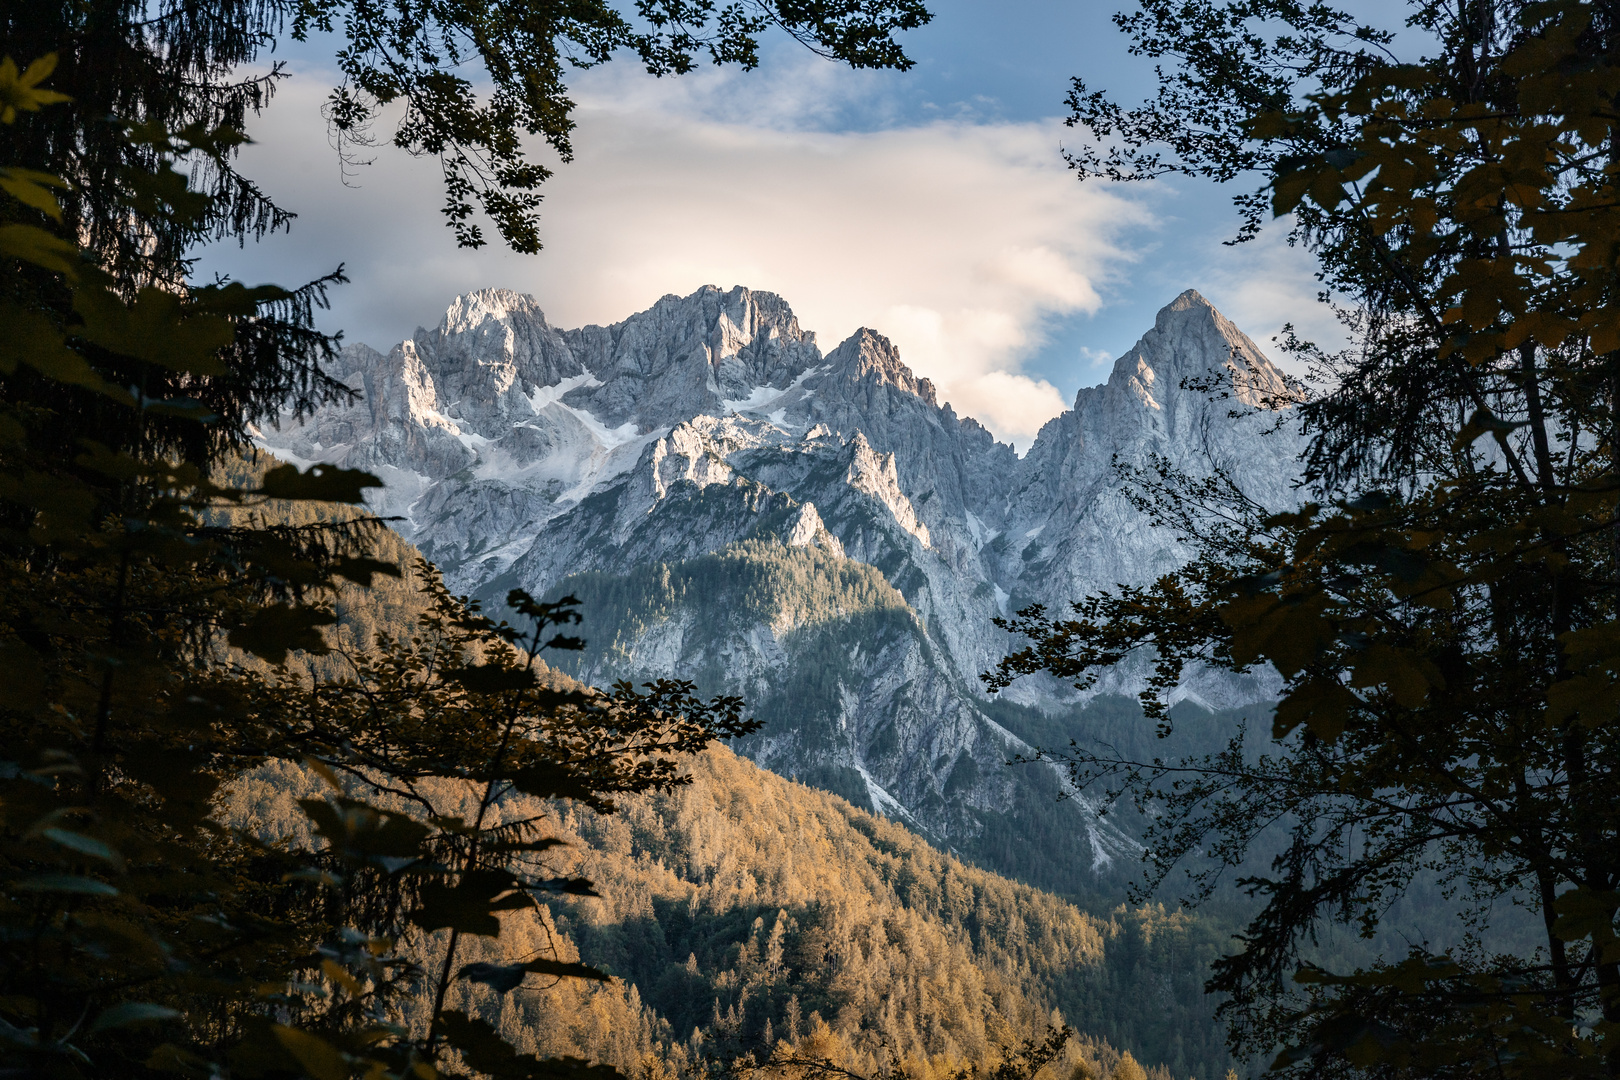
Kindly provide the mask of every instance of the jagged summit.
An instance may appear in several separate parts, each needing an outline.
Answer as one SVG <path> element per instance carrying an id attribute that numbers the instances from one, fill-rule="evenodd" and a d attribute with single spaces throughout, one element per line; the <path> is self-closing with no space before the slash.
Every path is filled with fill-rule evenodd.
<path id="1" fill-rule="evenodd" d="M 353 408 L 323 410 L 305 427 L 287 427 L 267 441 L 286 454 L 377 469 L 389 480 L 388 509 L 408 517 L 407 530 L 467 589 L 505 571 L 543 540 L 547 524 L 593 496 L 618 489 L 646 469 L 648 497 L 664 498 L 666 473 L 682 480 L 740 472 L 737 457 L 764 447 L 815 443 L 822 455 L 858 440 L 890 458 L 902 502 L 886 499 L 887 514 L 904 533 L 948 554 L 953 573 L 992 585 L 992 596 L 1046 600 L 1171 566 L 1185 554 L 1147 535 L 1110 544 L 1087 530 L 1119 484 L 1114 462 L 1164 456 L 1198 470 L 1232 469 L 1271 504 L 1291 501 L 1293 447 L 1286 434 L 1263 440 L 1259 425 L 1229 418 L 1232 397 L 1257 408 L 1286 399 L 1285 380 L 1254 343 L 1195 290 L 1186 290 L 1157 314 L 1154 327 L 1117 361 L 1107 382 L 1078 392 L 1073 409 L 1048 423 L 1022 460 L 975 421 L 939 404 L 931 381 L 916 376 L 884 335 L 863 327 L 824 357 L 783 298 L 771 292 L 706 286 L 684 297 L 671 295 L 617 323 L 566 330 L 551 326 L 533 296 L 488 288 L 458 296 L 433 331 L 421 331 L 385 356 L 362 346 L 344 351 L 345 375 L 366 397 Z M 760 481 L 789 492 L 809 474 L 775 462 Z M 1020 526 L 1032 542 L 986 546 Z M 964 674 L 991 654 L 986 648 L 961 657 Z M 690 428 L 697 443 L 665 443 L 678 428 Z M 673 472 L 675 459 L 726 462 L 724 469 L 692 463 Z"/>
<path id="2" fill-rule="evenodd" d="M 1145 402 L 1157 407 L 1168 392 L 1186 388 L 1204 397 L 1217 390 L 1230 393 L 1245 405 L 1255 408 L 1275 408 L 1293 399 L 1283 375 L 1252 340 L 1194 289 L 1187 289 L 1157 313 L 1154 328 L 1115 361 L 1108 385 L 1126 385 Z"/>
<path id="3" fill-rule="evenodd" d="M 543 322 L 545 317 L 537 301 L 532 295 L 502 288 L 484 288 L 459 295 L 452 300 L 438 326 L 438 332 L 445 335 L 468 331 L 489 319 L 506 320 L 516 317 L 537 318 Z M 419 328 L 418 335 L 425 333 Z"/>
<path id="4" fill-rule="evenodd" d="M 778 294 L 763 290 L 754 290 L 744 286 L 734 286 L 729 289 L 710 284 L 703 286 L 685 297 L 672 293 L 662 296 L 652 310 L 670 310 L 697 306 L 710 313 L 723 313 L 745 334 L 751 335 L 756 332 L 755 319 L 764 327 L 777 326 L 793 337 L 814 341 L 815 333 L 801 330 L 788 302 Z M 613 326 L 622 326 L 640 316 L 632 316 Z"/>
<path id="5" fill-rule="evenodd" d="M 827 363 L 833 372 L 852 381 L 866 379 L 913 394 L 929 404 L 937 406 L 935 386 L 926 378 L 920 378 L 902 361 L 898 350 L 886 336 L 862 326 L 827 356 Z"/>
<path id="6" fill-rule="evenodd" d="M 1219 314 L 1211 303 L 1194 288 L 1187 288 L 1161 310 L 1156 317 L 1156 323 L 1171 313 L 1204 309 Z"/>
<path id="7" fill-rule="evenodd" d="M 608 325 L 553 327 L 533 296 L 493 288 L 458 296 L 433 330 L 421 330 L 385 355 L 363 346 L 345 350 L 343 375 L 365 398 L 265 433 L 267 447 L 290 458 L 368 468 L 388 483 L 375 508 L 403 517 L 402 531 L 443 568 L 451 588 L 498 602 L 514 586 L 544 595 L 586 571 L 641 589 L 647 567 L 684 565 L 752 542 L 802 561 L 756 578 L 838 600 L 821 624 L 834 636 L 817 645 L 744 603 L 718 618 L 695 597 L 662 596 L 583 661 L 590 679 L 707 673 L 708 689 L 743 693 L 780 713 L 750 753 L 777 770 L 827 776 L 827 785 L 954 843 L 1027 798 L 1001 764 L 1024 744 L 991 717 L 977 678 L 1009 645 L 990 620 L 1036 602 L 1060 611 L 1069 600 L 1126 583 L 1145 583 L 1185 561 L 1191 553 L 1144 518 L 1123 494 L 1121 471 L 1161 460 L 1196 476 L 1221 470 L 1256 500 L 1279 509 L 1292 505 L 1299 438 L 1287 415 L 1264 410 L 1285 388 L 1281 375 L 1248 337 L 1191 289 L 1170 302 L 1102 385 L 1080 390 L 1072 409 L 1046 424 L 1023 459 L 971 418 L 957 416 L 882 334 L 864 327 L 825 355 L 778 294 L 706 286 Z M 1099 869 L 1132 852 L 1130 839 L 1097 818 L 1083 798 L 1067 803 Z M 1262 681 L 1194 675 L 1177 694 L 1214 705 L 1260 700 L 1270 691 Z M 850 582 L 875 573 L 905 600 L 906 616 L 862 623 Z M 1066 708 L 1063 688 L 1030 684 L 1010 695 L 1045 710 Z M 1143 672 L 1114 672 L 1102 688 L 1133 692 Z M 1231 397 L 1256 408 L 1235 417 Z"/>

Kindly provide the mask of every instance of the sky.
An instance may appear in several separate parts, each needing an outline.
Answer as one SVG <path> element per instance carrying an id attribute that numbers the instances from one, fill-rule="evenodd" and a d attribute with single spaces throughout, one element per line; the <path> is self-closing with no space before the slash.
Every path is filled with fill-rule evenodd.
<path id="1" fill-rule="evenodd" d="M 242 248 L 224 244 L 202 250 L 199 273 L 292 284 L 344 264 L 349 277 L 321 324 L 383 350 L 439 319 L 455 294 L 492 285 L 532 293 L 555 326 L 615 323 L 670 293 L 684 296 L 707 284 L 776 291 L 827 351 L 862 325 L 891 337 L 912 369 L 936 382 L 941 398 L 1021 448 L 1085 386 L 1098 384 L 1176 294 L 1195 287 L 1286 367 L 1271 339 L 1290 320 L 1325 344 L 1335 337 L 1306 253 L 1287 245 L 1280 225 L 1241 247 L 1223 245 L 1238 229 L 1230 192 L 1193 180 L 1126 186 L 1075 180 L 1061 153 L 1080 136 L 1060 122 L 1072 75 L 1130 102 L 1152 93 L 1151 65 L 1131 56 L 1109 17 L 1113 5 L 1033 0 L 935 0 L 933 23 L 902 38 L 916 65 L 910 72 L 856 72 L 821 59 L 789 40 L 771 41 L 756 71 L 708 68 L 681 78 L 653 79 L 627 58 L 573 76 L 575 155 L 545 186 L 540 254 L 459 250 L 437 211 L 443 198 L 437 166 L 384 145 L 346 179 L 319 113 L 333 80 L 330 39 L 279 51 L 291 74 L 266 112 L 250 124 L 243 169 L 298 216 L 290 233 Z"/>

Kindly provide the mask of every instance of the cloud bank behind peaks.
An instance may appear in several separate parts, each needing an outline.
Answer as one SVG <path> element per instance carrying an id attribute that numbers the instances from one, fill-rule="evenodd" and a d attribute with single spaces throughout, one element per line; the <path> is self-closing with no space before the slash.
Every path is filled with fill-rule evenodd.
<path id="1" fill-rule="evenodd" d="M 438 311 L 456 293 L 491 284 L 532 292 L 556 326 L 614 322 L 668 294 L 738 284 L 782 294 L 827 350 L 862 325 L 890 336 L 911 368 L 935 381 L 942 398 L 1023 447 L 1065 404 L 1054 385 L 1020 371 L 1052 319 L 1096 312 L 1100 288 L 1117 279 L 1133 257 L 1123 246 L 1128 232 L 1149 224 L 1146 210 L 1097 184 L 1077 184 L 1060 157 L 1063 128 L 1057 122 L 983 123 L 962 119 L 869 130 L 828 130 L 829 118 L 878 85 L 817 62 L 749 74 L 706 72 L 677 82 L 652 80 L 614 65 L 579 80 L 575 157 L 546 185 L 542 227 L 547 249 L 536 257 L 456 250 L 438 217 L 437 169 L 384 149 L 351 189 L 341 186 L 317 112 L 328 81 L 320 71 L 301 72 L 266 115 L 246 167 L 301 215 L 291 238 L 275 245 L 280 257 L 299 256 L 287 279 L 345 260 L 354 283 L 339 298 L 338 322 L 355 338 L 383 347 Z M 218 252 L 211 259 L 228 270 L 233 252 Z"/>
<path id="2" fill-rule="evenodd" d="M 551 196 L 551 249 L 570 270 L 569 281 L 548 280 L 542 293 L 561 318 L 614 319 L 666 292 L 683 292 L 704 284 L 744 284 L 781 293 L 827 349 L 863 324 L 890 336 L 912 368 L 936 381 L 942 397 L 1002 435 L 1025 441 L 1065 405 L 1053 385 L 1021 374 L 1020 363 L 1041 343 L 1043 322 L 1054 316 L 1094 312 L 1101 304 L 1097 287 L 1124 258 L 1114 234 L 1141 217 L 1132 204 L 1098 189 L 1079 186 L 1062 166 L 1057 125 L 952 123 L 858 133 L 788 132 L 666 112 L 615 110 L 594 97 L 583 101 L 580 154 L 559 176 Z M 606 183 L 621 185 L 615 197 L 591 200 L 585 193 Z M 635 175 L 641 157 L 658 162 L 656 174 Z"/>

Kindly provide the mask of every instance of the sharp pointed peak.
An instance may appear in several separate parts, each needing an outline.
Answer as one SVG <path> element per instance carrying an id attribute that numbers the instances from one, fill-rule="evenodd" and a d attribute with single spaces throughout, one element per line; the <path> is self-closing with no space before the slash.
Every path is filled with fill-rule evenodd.
<path id="1" fill-rule="evenodd" d="M 1188 288 L 1181 293 L 1158 311 L 1155 318 L 1155 327 L 1161 327 L 1171 321 L 1183 321 L 1190 318 L 1211 318 L 1218 323 L 1230 323 L 1215 305 L 1194 288 Z"/>
<path id="2" fill-rule="evenodd" d="M 1215 333 L 1236 345 L 1241 343 L 1259 353 L 1258 348 L 1239 327 L 1196 289 L 1187 288 L 1158 311 L 1150 334 L 1170 331 L 1172 327 L 1185 328 L 1201 324 L 1212 328 Z M 1116 367 L 1131 354 L 1126 352 L 1116 362 Z"/>
<path id="3" fill-rule="evenodd" d="M 1274 407 L 1293 398 L 1283 375 L 1253 340 L 1195 289 L 1186 289 L 1158 312 L 1153 329 L 1116 359 L 1108 383 L 1138 386 L 1139 393 L 1159 400 L 1178 391 L 1189 375 L 1195 380 L 1216 375 L 1232 381 L 1238 399 L 1247 405 Z"/>
<path id="4" fill-rule="evenodd" d="M 934 384 L 927 378 L 920 378 L 902 361 L 899 351 L 888 337 L 868 327 L 860 327 L 827 356 L 828 362 L 852 379 L 873 379 L 879 383 L 889 385 L 920 397 L 931 405 L 938 405 Z"/>

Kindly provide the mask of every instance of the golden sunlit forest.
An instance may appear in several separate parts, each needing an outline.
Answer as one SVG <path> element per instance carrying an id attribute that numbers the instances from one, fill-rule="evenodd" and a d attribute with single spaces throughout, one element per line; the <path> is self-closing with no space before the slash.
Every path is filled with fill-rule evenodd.
<path id="1" fill-rule="evenodd" d="M 1164 1062 L 1148 1061 L 1152 1078 L 1225 1076 L 1225 1058 L 1197 985 L 1220 948 L 1215 930 L 1160 904 L 1116 907 L 1097 915 L 939 852 L 906 828 L 812 787 L 775 775 L 716 745 L 688 762 L 689 785 L 619 800 L 611 815 L 575 804 L 509 797 L 496 805 L 491 825 L 545 817 L 558 848 L 557 870 L 591 881 L 600 897 L 556 899 L 531 914 L 504 916 L 499 940 L 467 957 L 496 964 L 540 953 L 587 964 L 615 977 L 605 984 L 567 980 L 516 998 L 469 987 L 461 1007 L 491 1019 L 515 1048 L 547 1057 L 572 1056 L 611 1064 L 629 1076 L 673 1080 L 742 1056 L 824 1060 L 865 1076 L 899 1065 L 922 1080 L 942 1080 L 1083 1016 L 1085 1027 L 1052 1070 L 1093 1069 L 1100 1080 L 1134 1068 L 1128 1047 L 1165 1047 Z M 871 567 L 776 544 L 754 543 L 728 555 L 776 575 L 768 587 L 749 590 L 788 607 L 782 623 L 815 631 L 826 613 L 905 607 Z M 333 655 L 288 657 L 301 680 L 340 678 L 343 652 L 364 653 L 406 636 L 427 607 L 417 571 L 334 593 Z M 221 820 L 262 840 L 316 848 L 321 842 L 299 801 L 324 793 L 319 773 L 285 761 L 247 773 L 221 793 Z M 276 501 L 264 511 L 295 526 L 353 514 Z M 221 474 L 246 487 L 278 463 L 264 456 L 225 463 Z M 411 544 L 385 532 L 373 549 L 404 567 L 425 565 Z M 468 793 L 446 788 L 437 798 L 468 816 Z M 580 628 L 619 641 L 616 623 L 594 618 Z M 539 678 L 557 688 L 580 685 L 542 663 Z M 379 805 L 408 812 L 405 803 L 384 798 Z M 748 572 L 726 577 L 750 588 Z M 238 662 L 269 671 L 246 654 Z"/>

